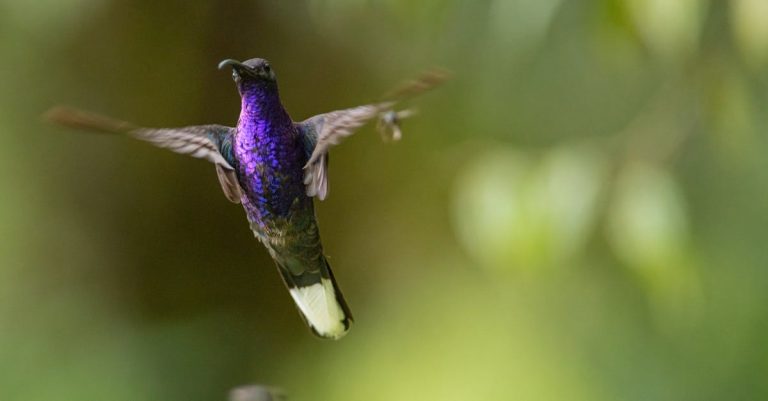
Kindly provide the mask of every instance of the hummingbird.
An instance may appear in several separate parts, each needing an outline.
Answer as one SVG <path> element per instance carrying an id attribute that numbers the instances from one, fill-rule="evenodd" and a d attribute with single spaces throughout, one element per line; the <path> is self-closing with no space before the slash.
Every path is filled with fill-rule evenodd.
<path id="1" fill-rule="evenodd" d="M 329 149 L 370 121 L 378 119 L 377 127 L 383 136 L 398 140 L 401 135 L 400 120 L 414 114 L 407 110 L 395 111 L 394 106 L 402 100 L 437 86 L 447 78 L 447 73 L 440 70 L 427 71 L 415 79 L 404 83 L 378 101 L 355 107 L 316 115 L 300 122 L 294 122 L 281 103 L 275 71 L 266 59 L 254 58 L 243 62 L 228 58 L 218 64 L 219 69 L 231 68 L 233 78 L 241 99 L 241 110 L 236 126 L 204 125 L 175 128 L 146 128 L 91 112 L 63 106 L 54 107 L 45 114 L 49 121 L 73 128 L 128 135 L 174 152 L 206 160 L 214 164 L 221 189 L 228 200 L 242 205 L 253 234 L 264 246 L 276 264 L 278 271 L 301 315 L 313 333 L 321 338 L 340 339 L 350 330 L 353 318 L 324 253 L 316 218 L 313 197 L 323 201 L 328 195 L 328 158 Z"/>

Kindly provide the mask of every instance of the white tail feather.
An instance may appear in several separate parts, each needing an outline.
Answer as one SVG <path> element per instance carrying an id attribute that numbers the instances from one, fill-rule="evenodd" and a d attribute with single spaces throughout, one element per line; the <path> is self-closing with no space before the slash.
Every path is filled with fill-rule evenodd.
<path id="1" fill-rule="evenodd" d="M 304 287 L 296 287 L 289 290 L 292 297 L 309 324 L 320 336 L 334 339 L 338 339 L 344 336 L 348 330 L 347 317 L 344 312 L 336 297 L 333 283 L 330 279 L 322 278 L 320 283 Z"/>

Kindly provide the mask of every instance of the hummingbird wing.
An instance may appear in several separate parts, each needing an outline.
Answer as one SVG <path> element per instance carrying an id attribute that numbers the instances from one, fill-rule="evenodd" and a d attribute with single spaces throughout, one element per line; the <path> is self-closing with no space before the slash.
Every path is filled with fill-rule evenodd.
<path id="1" fill-rule="evenodd" d="M 334 111 L 314 116 L 297 124 L 309 159 L 304 167 L 305 173 L 304 180 L 307 196 L 316 196 L 321 200 L 325 199 L 328 192 L 327 173 L 328 159 L 327 155 L 330 147 L 339 144 L 341 140 L 355 133 L 358 128 L 375 118 L 383 118 L 400 101 L 417 95 L 437 86 L 448 78 L 448 73 L 438 70 L 430 70 L 415 79 L 405 82 L 385 95 L 383 101 L 347 109 Z M 380 125 L 384 129 L 399 132 L 399 127 L 395 125 L 396 121 L 385 121 Z"/>
<path id="2" fill-rule="evenodd" d="M 225 196 L 234 203 L 240 203 L 240 195 L 242 191 L 237 180 L 234 166 L 235 160 L 232 151 L 232 140 L 235 128 L 218 125 L 206 125 L 175 128 L 149 128 L 139 127 L 127 122 L 122 121 L 90 112 L 68 107 L 59 106 L 48 111 L 45 115 L 46 120 L 68 127 L 106 133 L 126 134 L 138 139 L 146 141 L 158 147 L 168 149 L 174 152 L 191 156 L 197 158 L 205 159 L 215 164 L 218 178 Z"/>
<path id="3" fill-rule="evenodd" d="M 382 102 L 382 103 L 367 105 L 321 114 L 299 123 L 299 129 L 308 157 L 308 161 L 305 165 L 304 183 L 306 187 L 306 195 L 311 196 L 317 196 L 320 200 L 324 200 L 328 191 L 327 175 L 328 157 L 328 149 L 332 146 L 338 144 L 344 138 L 353 134 L 355 130 L 377 116 L 385 109 L 394 105 L 394 102 Z"/>

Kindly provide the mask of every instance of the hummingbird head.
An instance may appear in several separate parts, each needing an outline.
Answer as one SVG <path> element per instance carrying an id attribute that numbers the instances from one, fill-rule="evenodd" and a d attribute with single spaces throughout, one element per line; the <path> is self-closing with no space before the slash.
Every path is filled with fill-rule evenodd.
<path id="1" fill-rule="evenodd" d="M 222 69 L 229 66 L 232 66 L 232 76 L 242 94 L 244 87 L 262 84 L 272 84 L 276 83 L 275 73 L 270 66 L 267 60 L 259 58 L 254 58 L 243 62 L 232 59 L 227 59 L 220 62 L 217 68 Z"/>

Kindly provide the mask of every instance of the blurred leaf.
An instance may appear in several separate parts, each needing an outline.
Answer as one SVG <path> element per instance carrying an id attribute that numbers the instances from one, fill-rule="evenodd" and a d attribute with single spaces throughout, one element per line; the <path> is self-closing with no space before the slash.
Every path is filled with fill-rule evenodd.
<path id="1" fill-rule="evenodd" d="M 652 165 L 635 162 L 623 168 L 619 176 L 610 210 L 608 238 L 616 254 L 635 274 L 644 286 L 653 305 L 657 316 L 663 325 L 676 325 L 688 321 L 697 314 L 696 308 L 700 300 L 700 279 L 694 265 L 689 246 L 689 232 L 686 204 L 676 181 L 666 172 Z"/>
<path id="2" fill-rule="evenodd" d="M 714 150 L 726 160 L 735 164 L 745 163 L 760 157 L 758 143 L 759 143 L 755 120 L 756 114 L 753 108 L 753 99 L 748 86 L 743 76 L 729 66 L 716 65 L 709 77 L 707 89 L 706 116 L 710 119 L 709 123 L 713 134 Z"/>
<path id="3" fill-rule="evenodd" d="M 545 35 L 549 27 L 550 23 L 562 0 L 497 0 L 492 2 L 490 13 L 491 20 L 490 25 L 495 35 L 495 39 L 503 45 L 514 50 L 527 50 L 538 45 Z"/>
<path id="4" fill-rule="evenodd" d="M 668 62 L 675 62 L 693 55 L 698 45 L 701 27 L 707 6 L 707 0 L 624 0 L 629 14 L 644 42 L 655 55 Z"/>
<path id="5" fill-rule="evenodd" d="M 687 241 L 688 231 L 685 205 L 676 182 L 665 172 L 655 167 L 639 163 L 635 163 L 625 167 L 618 180 L 616 191 L 610 213 L 610 238 L 617 254 L 626 264 L 642 269 L 666 264 L 677 259 Z"/>
<path id="6" fill-rule="evenodd" d="M 485 152 L 466 166 L 457 181 L 453 214 L 458 237 L 469 253 L 485 267 L 501 270 L 533 271 L 565 262 L 575 257 L 586 239 L 593 222 L 596 196 L 599 190 L 603 167 L 599 153 L 588 149 L 561 148 L 550 152 L 535 160 L 520 153 L 503 149 Z"/>
<path id="7" fill-rule="evenodd" d="M 761 67 L 765 66 L 768 59 L 768 2 L 764 0 L 734 0 L 729 2 L 731 13 L 731 25 L 737 46 L 748 63 L 754 67 Z"/>

